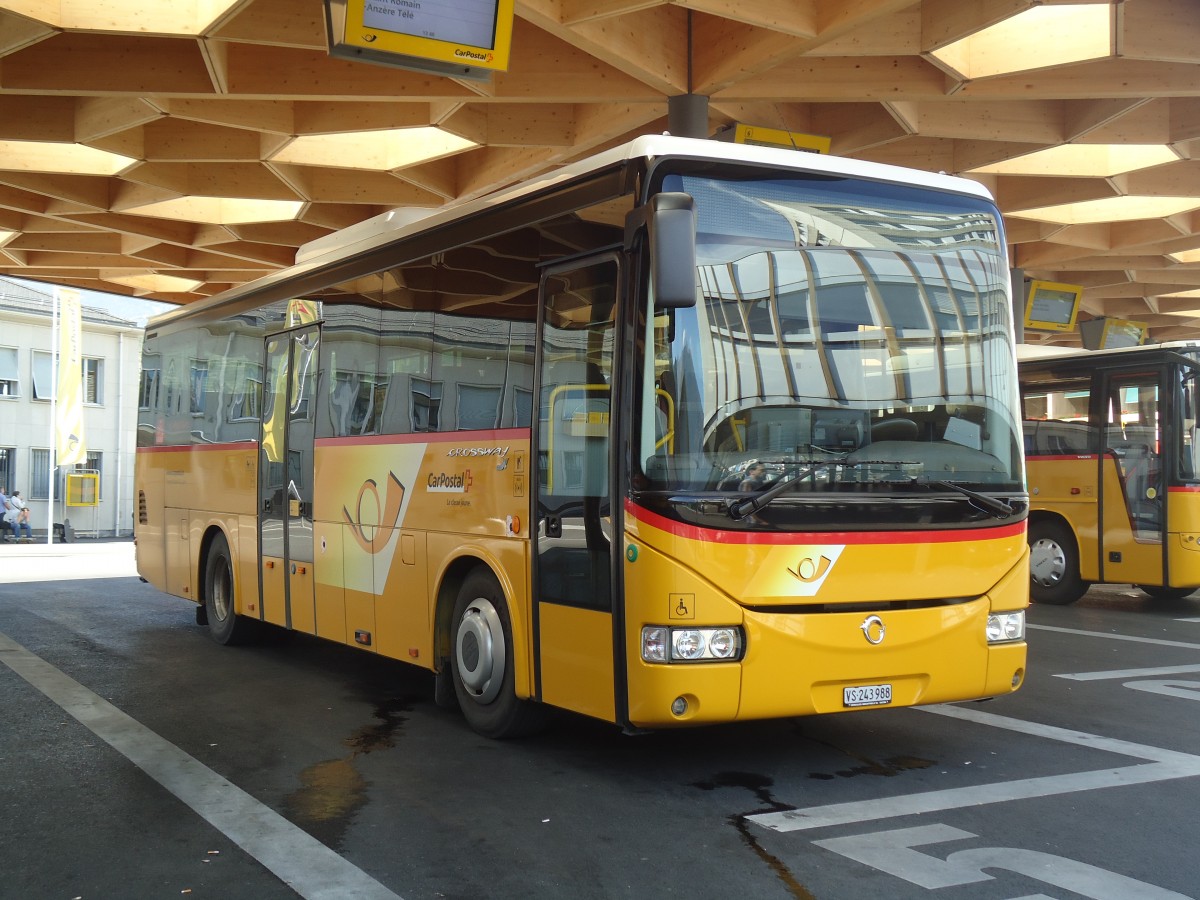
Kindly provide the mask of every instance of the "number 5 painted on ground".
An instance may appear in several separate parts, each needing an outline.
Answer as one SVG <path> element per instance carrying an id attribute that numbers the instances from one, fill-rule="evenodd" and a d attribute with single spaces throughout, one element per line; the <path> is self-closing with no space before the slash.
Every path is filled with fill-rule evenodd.
<path id="1" fill-rule="evenodd" d="M 1186 896 L 1087 864 L 1042 852 L 1015 848 L 989 847 L 954 852 L 944 860 L 913 849 L 917 846 L 976 837 L 973 833 L 940 824 L 816 841 L 816 845 L 925 888 L 933 889 L 980 882 L 993 879 L 983 869 L 1005 870 L 1097 900 L 1191 900 Z"/>

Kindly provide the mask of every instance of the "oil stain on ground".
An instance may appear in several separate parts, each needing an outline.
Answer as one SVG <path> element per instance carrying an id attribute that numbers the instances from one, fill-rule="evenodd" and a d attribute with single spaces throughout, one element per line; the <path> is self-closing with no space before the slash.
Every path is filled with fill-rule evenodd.
<path id="1" fill-rule="evenodd" d="M 300 775 L 301 787 L 283 800 L 285 813 L 290 820 L 333 849 L 339 849 L 354 815 L 367 801 L 367 783 L 357 769 L 356 759 L 377 750 L 394 747 L 394 735 L 407 718 L 403 714 L 411 710 L 410 700 L 403 698 L 392 698 L 381 703 L 375 710 L 376 723 L 364 727 L 342 742 L 352 751 L 346 757 L 323 761 L 307 768 Z"/>
<path id="2" fill-rule="evenodd" d="M 759 774 L 742 772 L 720 772 L 710 780 L 692 783 L 694 787 L 707 791 L 728 787 L 745 789 L 751 792 L 764 807 L 729 816 L 728 821 L 737 830 L 743 841 L 758 858 L 764 862 L 797 900 L 815 900 L 814 895 L 796 878 L 783 861 L 765 849 L 760 843 L 748 820 L 752 816 L 770 812 L 784 811 L 793 808 L 775 800 L 769 790 L 773 785 L 773 779 Z"/>
<path id="3" fill-rule="evenodd" d="M 832 780 L 836 778 L 849 778 L 864 775 L 886 777 L 893 777 L 905 771 L 924 769 L 935 765 L 936 761 L 908 756 L 895 756 L 881 761 L 859 758 L 863 764 L 851 768 L 838 770 L 833 773 L 809 772 L 809 778 L 823 780 Z"/>

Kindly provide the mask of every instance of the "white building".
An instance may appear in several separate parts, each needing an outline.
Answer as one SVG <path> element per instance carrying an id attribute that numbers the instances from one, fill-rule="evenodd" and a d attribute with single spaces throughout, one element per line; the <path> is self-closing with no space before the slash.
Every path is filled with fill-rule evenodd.
<path id="1" fill-rule="evenodd" d="M 48 523 L 68 520 L 76 532 L 106 536 L 132 534 L 134 463 L 142 331 L 137 324 L 83 305 L 81 343 L 83 362 L 84 439 L 88 462 L 72 469 L 96 471 L 99 475 L 99 504 L 93 507 L 64 507 L 66 480 L 61 469 L 55 470 L 53 517 L 49 510 L 52 434 L 51 421 L 53 330 L 53 293 L 0 277 L 0 483 L 7 491 L 18 490 L 29 505 L 35 538 L 45 538 Z"/>

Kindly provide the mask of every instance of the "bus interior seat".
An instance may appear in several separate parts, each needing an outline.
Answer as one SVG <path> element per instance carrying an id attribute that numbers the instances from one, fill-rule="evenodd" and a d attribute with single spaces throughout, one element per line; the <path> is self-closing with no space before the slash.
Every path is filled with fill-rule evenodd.
<path id="1" fill-rule="evenodd" d="M 915 421 L 905 418 L 891 418 L 872 423 L 870 430 L 871 442 L 890 441 L 916 442 L 920 436 L 920 429 Z"/>
<path id="2" fill-rule="evenodd" d="M 1031 455 L 1066 455 L 1087 453 L 1090 449 L 1089 426 L 1083 422 L 1069 422 L 1058 420 L 1027 421 L 1026 420 L 1026 452 Z M 1032 425 L 1032 437 L 1028 432 Z"/>
<path id="3" fill-rule="evenodd" d="M 832 451 L 853 451 L 866 444 L 869 425 L 867 410 L 830 409 L 814 411 L 812 425 L 812 445 Z"/>

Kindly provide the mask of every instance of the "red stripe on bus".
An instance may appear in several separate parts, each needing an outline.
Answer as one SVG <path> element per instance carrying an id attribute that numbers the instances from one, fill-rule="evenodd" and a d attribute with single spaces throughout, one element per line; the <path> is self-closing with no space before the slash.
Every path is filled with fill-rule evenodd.
<path id="1" fill-rule="evenodd" d="M 190 444 L 168 445 L 140 446 L 136 448 L 136 453 L 175 452 L 195 452 L 241 450 L 258 450 L 258 441 L 244 441 L 242 442 L 234 442 L 207 444 Z"/>
<path id="2" fill-rule="evenodd" d="M 1169 493 L 1200 493 L 1200 485 L 1186 485 L 1182 486 L 1169 486 L 1167 489 Z"/>
<path id="3" fill-rule="evenodd" d="M 1071 461 L 1094 460 L 1097 458 L 1097 454 L 1026 454 L 1027 461 L 1032 460 L 1066 460 Z"/>
<path id="4" fill-rule="evenodd" d="M 320 438 L 315 441 L 316 446 L 324 447 L 333 446 L 356 446 L 390 444 L 445 443 L 528 440 L 531 433 L 529 429 L 513 428 L 462 431 L 337 437 Z"/>
<path id="5" fill-rule="evenodd" d="M 792 545 L 823 544 L 913 544 L 959 542 L 1001 539 L 1023 534 L 1025 529 L 1024 521 L 1014 524 L 985 528 L 903 532 L 833 532 L 773 533 L 732 531 L 694 526 L 669 519 L 627 500 L 625 504 L 627 514 L 651 526 L 681 538 L 712 543 L 752 545 L 757 544 Z"/>

